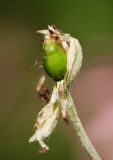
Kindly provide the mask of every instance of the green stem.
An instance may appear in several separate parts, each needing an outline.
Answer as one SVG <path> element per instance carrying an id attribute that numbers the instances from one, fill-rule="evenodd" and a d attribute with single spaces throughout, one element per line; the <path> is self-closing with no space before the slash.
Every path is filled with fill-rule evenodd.
<path id="1" fill-rule="evenodd" d="M 73 123 L 73 124 L 78 136 L 79 136 L 80 140 L 81 141 L 83 146 L 86 150 L 89 155 L 92 159 L 93 160 L 101 160 L 101 159 L 98 153 L 93 145 L 90 140 L 87 134 L 84 129 L 82 124 L 78 116 L 77 111 L 76 109 L 72 98 L 70 92 L 68 92 L 67 98 L 68 100 L 67 111 L 70 118 Z"/>

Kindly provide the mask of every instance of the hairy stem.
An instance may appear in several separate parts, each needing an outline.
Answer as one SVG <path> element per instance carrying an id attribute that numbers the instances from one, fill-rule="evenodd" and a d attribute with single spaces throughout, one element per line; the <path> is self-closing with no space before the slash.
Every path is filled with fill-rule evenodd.
<path id="1" fill-rule="evenodd" d="M 68 102 L 67 107 L 67 112 L 71 120 L 76 131 L 78 136 L 79 136 L 80 140 L 81 141 L 83 146 L 86 150 L 89 155 L 92 159 L 93 160 L 101 160 L 101 159 L 98 153 L 93 145 L 90 140 L 87 134 L 84 129 L 82 124 L 78 116 L 77 111 L 76 109 L 72 98 L 70 92 L 68 92 L 67 99 L 68 100 L 67 104 Z"/>

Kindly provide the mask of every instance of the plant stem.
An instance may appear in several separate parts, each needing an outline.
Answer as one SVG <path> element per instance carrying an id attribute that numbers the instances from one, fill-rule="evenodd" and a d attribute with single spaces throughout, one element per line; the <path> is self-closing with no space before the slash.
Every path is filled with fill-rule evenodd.
<path id="1" fill-rule="evenodd" d="M 79 117 L 78 116 L 77 111 L 74 104 L 73 100 L 71 96 L 71 94 L 72 93 L 68 92 L 67 99 L 68 99 L 67 112 L 73 124 L 75 130 L 76 130 L 78 137 L 79 135 L 80 141 L 81 141 L 83 146 L 89 155 L 92 159 L 93 160 L 101 160 L 101 159 L 98 153 L 93 145 L 90 140 L 87 134 L 84 129 Z"/>

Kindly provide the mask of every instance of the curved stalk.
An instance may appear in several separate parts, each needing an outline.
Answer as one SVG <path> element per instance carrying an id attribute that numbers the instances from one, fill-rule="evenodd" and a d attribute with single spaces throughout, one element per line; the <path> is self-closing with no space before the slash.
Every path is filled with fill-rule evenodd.
<path id="1" fill-rule="evenodd" d="M 98 153 L 93 145 L 90 140 L 85 130 L 84 129 L 84 128 L 79 117 L 77 113 L 77 111 L 72 98 L 70 93 L 68 92 L 67 98 L 68 102 L 67 107 L 67 112 L 73 124 L 74 128 L 76 131 L 77 135 L 78 135 L 83 146 L 89 155 L 92 159 L 93 160 L 101 160 L 101 159 Z"/>

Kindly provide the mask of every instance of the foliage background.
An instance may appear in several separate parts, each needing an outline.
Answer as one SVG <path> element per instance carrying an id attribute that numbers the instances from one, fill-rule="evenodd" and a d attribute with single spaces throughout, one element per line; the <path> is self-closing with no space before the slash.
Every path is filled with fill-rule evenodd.
<path id="1" fill-rule="evenodd" d="M 91 94 L 92 97 L 99 96 L 98 88 L 101 84 L 97 77 L 96 83 L 93 78 L 90 80 L 93 75 L 93 69 L 98 71 L 98 67 L 111 69 L 107 80 L 113 80 L 113 72 L 112 68 L 113 56 L 113 1 L 109 0 L 84 0 L 72 0 L 68 1 L 64 0 L 57 1 L 49 0 L 21 0 L 5 0 L 1 0 L 0 3 L 0 156 L 2 160 L 12 159 L 13 160 L 22 160 L 26 159 L 29 160 L 33 159 L 44 160 L 53 160 L 63 159 L 70 160 L 89 159 L 87 155 L 81 146 L 79 141 L 75 135 L 71 125 L 66 126 L 61 118 L 55 131 L 51 137 L 47 142 L 50 147 L 50 151 L 46 154 L 42 155 L 38 154 L 38 145 L 34 143 L 29 145 L 28 140 L 33 133 L 33 125 L 38 112 L 45 103 L 38 99 L 38 96 L 35 90 L 38 79 L 43 70 L 39 65 L 34 66 L 36 59 L 42 64 L 42 40 L 40 35 L 36 34 L 36 30 L 45 29 L 48 24 L 54 24 L 64 32 L 69 33 L 77 38 L 80 42 L 83 48 L 84 60 L 82 69 L 77 81 L 72 90 L 73 96 L 76 100 L 78 111 L 82 120 L 88 131 L 87 123 L 93 116 L 95 121 L 98 110 L 94 112 L 96 114 L 91 113 L 92 102 L 94 107 L 100 102 L 97 98 L 90 103 L 89 100 Z M 105 140 L 99 141 L 101 145 L 92 138 L 98 134 L 102 135 L 106 134 L 106 128 L 99 132 L 94 136 L 90 135 L 103 159 L 110 160 L 110 152 L 101 148 L 105 144 Z M 99 71 L 100 78 L 105 86 L 110 82 L 110 88 L 112 88 L 113 81 L 107 81 L 102 77 Z M 97 89 L 92 96 L 92 90 L 87 90 L 94 85 Z M 51 88 L 52 81 L 47 77 L 47 85 Z M 105 89 L 101 94 L 106 93 L 107 96 L 109 91 Z M 92 67 L 92 74 L 87 74 Z M 86 74 L 86 78 L 84 81 L 84 74 Z M 108 118 L 108 123 L 112 120 Z M 88 104 L 89 109 L 85 108 Z M 113 97 L 112 93 L 110 101 Z M 84 95 L 88 95 L 86 99 Z M 95 130 L 99 130 L 97 126 Z M 106 98 L 106 95 L 101 101 Z M 96 125 L 99 121 L 99 118 L 96 123 Z M 109 107 L 107 111 L 109 113 Z"/>

